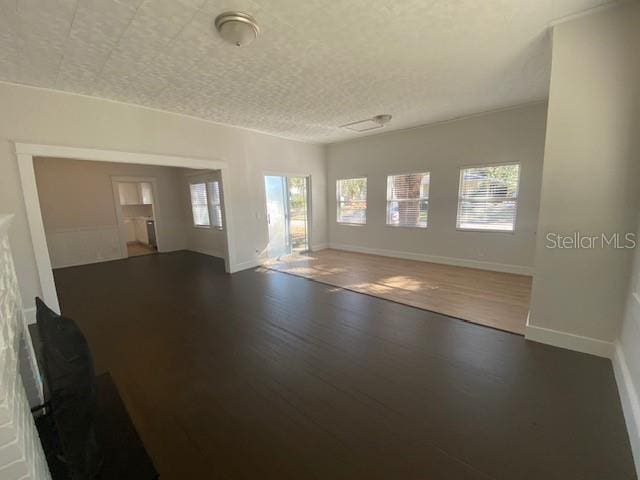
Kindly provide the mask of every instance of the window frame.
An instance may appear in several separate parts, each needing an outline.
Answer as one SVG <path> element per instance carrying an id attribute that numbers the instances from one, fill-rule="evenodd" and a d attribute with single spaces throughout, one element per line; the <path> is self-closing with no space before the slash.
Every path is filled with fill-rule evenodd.
<path id="1" fill-rule="evenodd" d="M 422 172 L 414 172 L 392 173 L 386 175 L 385 209 L 385 226 L 393 228 L 426 229 L 429 227 L 428 212 L 429 212 L 431 177 L 431 170 L 427 170 Z M 418 174 L 425 174 L 429 176 L 429 194 L 426 198 L 427 202 L 427 222 L 425 226 L 417 225 L 396 225 L 388 223 L 388 217 L 389 219 L 388 211 L 389 203 L 394 201 L 397 202 L 400 200 L 389 200 L 388 182 L 390 177 L 411 175 L 415 175 Z M 423 199 L 417 198 L 418 202 Z M 399 201 L 407 201 L 407 199 Z"/>
<path id="2" fill-rule="evenodd" d="M 192 223 L 192 228 L 210 230 L 216 230 L 220 231 L 224 230 L 224 214 L 221 183 L 219 179 L 215 178 L 194 178 L 189 180 L 189 195 Z M 193 214 L 193 201 L 191 193 L 191 185 L 205 184 L 206 203 L 209 220 L 209 225 L 200 225 L 196 224 Z M 210 195 L 213 183 L 218 183 L 219 203 L 216 204 L 212 203 L 211 195 Z M 213 220 L 215 216 L 213 212 L 216 205 L 220 210 L 221 225 L 219 226 L 213 224 Z"/>
<path id="3" fill-rule="evenodd" d="M 515 162 L 509 162 L 487 163 L 459 166 L 458 189 L 458 193 L 456 210 L 455 227 L 456 231 L 463 232 L 486 233 L 498 233 L 515 235 L 517 228 L 518 213 L 520 202 L 520 188 L 522 173 L 522 163 L 517 161 Z M 510 230 L 496 229 L 464 228 L 459 226 L 459 213 L 461 197 L 463 171 L 467 169 L 489 167 L 512 166 L 517 164 L 518 168 L 518 177 L 516 187 L 517 195 L 515 201 L 516 204 L 513 219 L 513 228 Z"/>
<path id="4" fill-rule="evenodd" d="M 364 175 L 359 175 L 355 176 L 340 178 L 336 178 L 335 194 L 336 202 L 336 223 L 339 225 L 360 227 L 361 226 L 366 226 L 368 221 L 368 209 L 369 187 L 368 176 Z M 358 180 L 360 179 L 364 179 L 366 183 L 365 207 L 364 212 L 364 223 L 345 222 L 339 220 L 340 216 L 340 207 L 343 202 L 340 200 L 339 195 L 340 190 L 338 187 L 339 182 L 343 181 L 352 180 Z"/>
<path id="5" fill-rule="evenodd" d="M 192 221 L 192 227 L 199 229 L 211 229 L 211 219 L 210 210 L 208 206 L 209 202 L 208 198 L 209 196 L 207 182 L 199 180 L 189 181 L 189 193 L 190 205 Z M 194 210 L 194 205 L 192 189 L 192 185 L 200 185 L 204 185 L 205 199 L 207 207 L 207 211 L 209 224 L 207 225 L 202 224 L 202 225 L 196 223 L 195 219 Z"/>
<path id="6" fill-rule="evenodd" d="M 210 228 L 217 230 L 224 230 L 224 215 L 222 201 L 222 193 L 221 182 L 217 179 L 213 179 L 205 182 L 207 186 L 207 202 L 209 210 Z M 210 194 L 210 190 L 213 190 L 213 184 L 217 184 L 218 194 L 218 202 L 213 204 Z M 220 225 L 215 225 L 213 222 L 213 218 L 218 218 L 213 213 L 215 207 L 219 208 L 220 214 L 219 216 L 220 220 Z"/>

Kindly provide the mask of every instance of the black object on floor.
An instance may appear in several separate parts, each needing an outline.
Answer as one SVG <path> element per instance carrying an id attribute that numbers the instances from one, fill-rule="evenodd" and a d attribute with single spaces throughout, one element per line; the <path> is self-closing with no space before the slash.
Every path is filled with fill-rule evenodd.
<path id="1" fill-rule="evenodd" d="M 159 478 L 157 472 L 128 414 L 117 389 L 109 373 L 105 373 L 96 377 L 97 399 L 96 430 L 103 446 L 104 460 L 101 470 L 97 478 L 101 480 L 150 480 Z M 51 415 L 36 418 L 36 423 L 45 452 L 53 480 L 69 479 L 65 464 L 57 458 L 54 452 L 59 441 Z"/>
<path id="2" fill-rule="evenodd" d="M 60 442 L 60 451 L 63 453 L 70 478 L 80 480 L 97 478 L 102 462 L 102 449 L 95 430 L 96 394 L 95 374 L 91 352 L 84 336 L 73 320 L 57 314 L 45 305 L 40 299 L 36 297 L 37 325 L 42 342 L 41 350 L 44 369 L 44 380 L 47 384 L 49 394 L 46 399 L 49 403 Z"/>

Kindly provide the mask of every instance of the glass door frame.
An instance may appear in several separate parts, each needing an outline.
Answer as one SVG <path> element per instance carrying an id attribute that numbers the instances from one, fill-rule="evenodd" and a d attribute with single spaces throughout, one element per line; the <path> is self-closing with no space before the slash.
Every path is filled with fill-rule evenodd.
<path id="1" fill-rule="evenodd" d="M 304 178 L 306 181 L 306 241 L 307 245 L 306 249 L 295 253 L 304 253 L 311 250 L 312 228 L 312 175 L 307 173 L 288 173 L 269 171 L 264 171 L 262 177 L 263 178 L 262 185 L 264 190 L 265 210 L 265 225 L 267 229 L 267 237 L 270 242 L 269 231 L 269 217 L 266 186 L 266 177 L 283 177 L 286 190 L 286 196 L 285 215 L 287 234 L 288 254 L 293 253 L 292 244 L 290 206 L 291 201 L 290 196 L 290 184 L 289 179 L 293 177 L 298 178 Z M 269 258 L 274 258 L 269 255 L 268 242 L 265 252 Z"/>
<path id="2" fill-rule="evenodd" d="M 291 254 L 291 238 L 289 224 L 289 199 L 287 178 L 280 175 L 265 175 L 264 180 L 268 241 L 266 250 L 268 258 L 276 258 L 280 256 Z"/>
<path id="3" fill-rule="evenodd" d="M 310 237 L 309 233 L 310 229 L 310 225 L 309 216 L 310 218 L 309 194 L 310 176 L 306 175 L 292 175 L 286 177 L 287 192 L 288 198 L 288 218 L 289 242 L 291 245 L 291 253 L 305 253 L 310 251 Z M 305 217 L 304 221 L 305 239 L 305 248 L 294 251 L 293 247 L 294 231 L 292 227 L 293 218 L 292 215 L 292 190 L 291 179 L 293 178 L 299 178 L 304 180 L 304 195 L 305 211 L 304 213 Z"/>

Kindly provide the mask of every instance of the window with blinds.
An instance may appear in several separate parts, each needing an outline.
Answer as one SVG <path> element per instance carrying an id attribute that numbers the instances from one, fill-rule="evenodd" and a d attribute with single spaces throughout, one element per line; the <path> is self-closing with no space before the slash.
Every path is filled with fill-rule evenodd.
<path id="1" fill-rule="evenodd" d="M 367 196 L 367 178 L 353 178 L 349 179 L 343 179 L 337 180 L 337 222 L 347 224 L 366 224 Z"/>
<path id="2" fill-rule="evenodd" d="M 427 227 L 427 219 L 430 176 L 429 172 L 417 173 L 387 176 L 387 196 L 386 221 L 387 225 L 395 226 L 425 228 Z"/>
<path id="3" fill-rule="evenodd" d="M 208 202 L 207 186 L 206 183 L 192 183 L 190 187 L 191 202 L 193 218 L 193 222 L 195 226 L 210 227 L 210 220 Z"/>
<path id="4" fill-rule="evenodd" d="M 214 181 L 209 183 L 208 182 L 209 189 L 209 193 L 211 212 L 211 222 L 212 226 L 222 229 L 222 210 L 220 194 L 220 186 L 218 181 Z"/>
<path id="5" fill-rule="evenodd" d="M 223 229 L 222 208 L 221 202 L 220 181 L 209 181 L 211 182 L 190 183 L 191 202 L 194 226 L 203 227 L 214 227 L 219 229 Z"/>
<path id="6" fill-rule="evenodd" d="M 485 166 L 461 169 L 457 219 L 457 228 L 463 230 L 502 231 L 514 231 L 518 197 L 519 175 L 519 164 L 509 164 L 507 165 Z"/>

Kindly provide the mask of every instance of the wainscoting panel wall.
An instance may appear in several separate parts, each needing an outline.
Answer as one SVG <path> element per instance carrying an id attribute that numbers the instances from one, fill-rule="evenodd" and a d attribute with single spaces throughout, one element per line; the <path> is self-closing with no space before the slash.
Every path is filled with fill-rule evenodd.
<path id="1" fill-rule="evenodd" d="M 104 225 L 98 226 L 50 230 L 46 232 L 47 243 L 53 268 L 58 268 L 107 261 L 126 257 L 121 251 L 117 225 Z"/>

